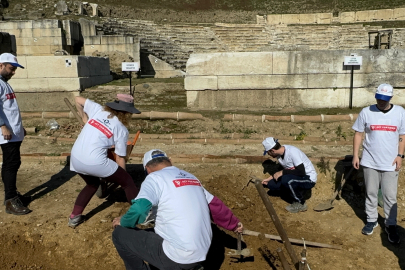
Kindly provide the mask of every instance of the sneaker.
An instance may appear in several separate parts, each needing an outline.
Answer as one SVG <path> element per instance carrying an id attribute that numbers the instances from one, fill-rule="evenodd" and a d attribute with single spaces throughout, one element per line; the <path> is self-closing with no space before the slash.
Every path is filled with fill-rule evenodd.
<path id="1" fill-rule="evenodd" d="M 304 204 L 302 204 L 298 202 L 295 202 L 290 205 L 289 205 L 285 208 L 288 212 L 293 213 L 297 213 L 302 211 L 302 212 L 306 211 L 308 207 L 307 206 L 304 202 Z"/>
<path id="2" fill-rule="evenodd" d="M 154 223 L 156 218 L 157 210 L 157 206 L 152 206 L 152 207 L 149 212 L 144 222 L 139 224 L 144 226 L 149 224 L 150 223 Z"/>
<path id="3" fill-rule="evenodd" d="M 68 222 L 68 226 L 73 228 L 77 227 L 77 226 L 85 221 L 85 216 L 80 214 L 72 218 L 69 217 Z"/>
<path id="4" fill-rule="evenodd" d="M 367 235 L 371 235 L 373 233 L 373 229 L 378 226 L 377 220 L 376 222 L 367 222 L 365 226 L 363 227 L 362 232 L 363 234 Z"/>
<path id="5" fill-rule="evenodd" d="M 388 235 L 388 240 L 393 244 L 399 244 L 400 242 L 400 238 L 397 231 L 396 226 L 396 225 L 385 226 L 385 230 Z"/>

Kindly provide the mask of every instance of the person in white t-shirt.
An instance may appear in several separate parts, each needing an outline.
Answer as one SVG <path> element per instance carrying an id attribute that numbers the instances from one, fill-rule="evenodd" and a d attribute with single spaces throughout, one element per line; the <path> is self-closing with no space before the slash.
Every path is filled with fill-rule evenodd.
<path id="1" fill-rule="evenodd" d="M 129 133 L 126 127 L 133 113 L 140 113 L 134 106 L 132 96 L 124 94 L 118 94 L 116 101 L 107 103 L 104 107 L 88 99 L 79 96 L 75 98 L 77 108 L 80 115 L 86 123 L 73 146 L 71 153 L 70 164 L 70 170 L 78 173 L 87 184 L 79 194 L 77 198 L 72 212 L 69 218 L 68 225 L 74 228 L 85 220 L 85 216 L 82 214 L 84 209 L 97 190 L 100 185 L 100 178 L 107 182 L 111 182 L 119 184 L 123 189 L 129 202 L 137 196 L 139 189 L 135 184 L 132 178 L 126 171 L 126 163 L 125 161 L 128 137 Z M 113 146 L 115 147 L 116 160 L 109 159 L 107 155 L 107 150 Z"/>
<path id="2" fill-rule="evenodd" d="M 17 215 L 25 215 L 32 211 L 26 206 L 30 201 L 29 197 L 22 196 L 17 190 L 17 173 L 21 164 L 20 148 L 25 135 L 25 130 L 23 127 L 20 110 L 17 101 L 16 96 L 12 88 L 8 82 L 13 76 L 18 68 L 25 68 L 18 63 L 16 56 L 9 53 L 4 53 L 0 55 L 0 141 L 3 157 L 3 162 L 1 168 L 1 174 L 4 185 L 5 197 L 4 204 L 6 209 L 6 213 Z"/>
<path id="3" fill-rule="evenodd" d="M 287 206 L 286 210 L 292 213 L 296 213 L 307 210 L 307 206 L 305 202 L 304 191 L 312 189 L 314 187 L 317 180 L 317 173 L 312 163 L 302 151 L 294 146 L 286 145 L 281 146 L 277 139 L 268 136 L 262 143 L 265 149 L 264 155 L 268 154 L 272 157 L 277 159 L 283 170 L 277 171 L 274 175 L 262 180 L 262 184 L 271 190 L 283 190 L 288 192 L 291 196 L 293 200 L 292 204 Z"/>
<path id="4" fill-rule="evenodd" d="M 393 87 L 388 84 L 380 84 L 375 93 L 376 104 L 370 106 L 362 109 L 352 128 L 355 132 L 353 143 L 353 167 L 358 170 L 361 164 L 364 174 L 366 192 L 365 209 L 367 217 L 367 221 L 361 232 L 366 235 L 371 235 L 374 228 L 378 226 L 378 214 L 377 210 L 378 202 L 378 191 L 380 185 L 384 201 L 383 205 L 385 217 L 385 230 L 388 235 L 388 240 L 392 243 L 397 244 L 401 241 L 396 229 L 397 219 L 397 199 L 398 171 L 400 170 L 404 156 L 405 144 L 405 111 L 403 107 L 391 104 L 390 101 L 393 96 Z M 361 163 L 359 159 L 359 152 L 363 134 L 365 133 Z"/>
<path id="5" fill-rule="evenodd" d="M 158 149 L 153 149 L 144 154 L 143 163 L 147 176 L 142 184 L 138 196 L 132 201 L 132 205 L 124 216 L 115 218 L 113 222 L 114 231 L 112 237 L 114 245 L 125 264 L 127 270 L 145 270 L 150 269 L 145 262 L 160 269 L 196 269 L 200 267 L 199 262 L 205 261 L 212 238 L 210 215 L 214 223 L 221 227 L 242 234 L 243 225 L 225 204 L 206 190 L 195 176 L 172 165 L 165 152 Z M 144 222 L 152 206 L 157 208 L 154 232 L 137 229 L 136 225 Z"/>

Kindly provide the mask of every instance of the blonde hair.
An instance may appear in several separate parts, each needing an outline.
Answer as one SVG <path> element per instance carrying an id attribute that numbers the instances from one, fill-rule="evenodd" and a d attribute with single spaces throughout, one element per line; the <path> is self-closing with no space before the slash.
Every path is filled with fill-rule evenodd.
<path id="1" fill-rule="evenodd" d="M 107 106 L 104 106 L 104 110 L 110 113 L 111 114 L 107 117 L 109 118 L 113 118 L 115 115 L 121 123 L 125 126 L 128 127 L 130 119 L 131 119 L 132 113 L 128 112 L 115 110 Z"/>

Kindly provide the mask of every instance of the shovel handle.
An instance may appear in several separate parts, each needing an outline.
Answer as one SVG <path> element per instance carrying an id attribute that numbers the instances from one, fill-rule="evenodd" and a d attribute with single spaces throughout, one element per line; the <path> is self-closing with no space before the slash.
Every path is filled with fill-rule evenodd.
<path id="1" fill-rule="evenodd" d="M 241 238 L 242 234 L 240 233 L 238 233 L 237 242 L 237 250 L 240 254 L 241 250 Z"/>

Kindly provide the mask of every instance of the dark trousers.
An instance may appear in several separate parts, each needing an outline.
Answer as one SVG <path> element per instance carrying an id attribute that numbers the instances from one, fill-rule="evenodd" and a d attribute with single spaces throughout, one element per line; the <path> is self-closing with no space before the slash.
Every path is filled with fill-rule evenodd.
<path id="1" fill-rule="evenodd" d="M 185 264 L 180 264 L 173 261 L 166 256 L 163 250 L 162 244 L 164 239 L 152 231 L 141 230 L 137 228 L 133 229 L 117 226 L 113 232 L 112 237 L 113 242 L 119 254 L 123 260 L 127 270 L 150 270 L 149 265 L 146 264 L 145 261 L 161 270 L 174 270 L 191 269 L 199 263 Z"/>
<path id="2" fill-rule="evenodd" d="M 303 194 L 305 190 L 308 190 L 313 188 L 315 184 L 314 182 L 310 180 L 309 176 L 284 175 L 279 178 L 279 181 L 271 180 L 268 182 L 267 187 L 271 190 L 277 190 L 286 191 L 290 194 L 294 201 L 297 201 L 303 204 L 305 203 L 305 200 Z"/>
<path id="3" fill-rule="evenodd" d="M 20 147 L 22 142 L 21 141 L 17 142 L 10 142 L 0 145 L 2 150 L 3 156 L 3 162 L 1 172 L 2 180 L 4 184 L 5 200 L 13 198 L 17 196 L 17 189 L 16 185 L 17 179 L 17 173 L 19 168 L 21 164 Z"/>

